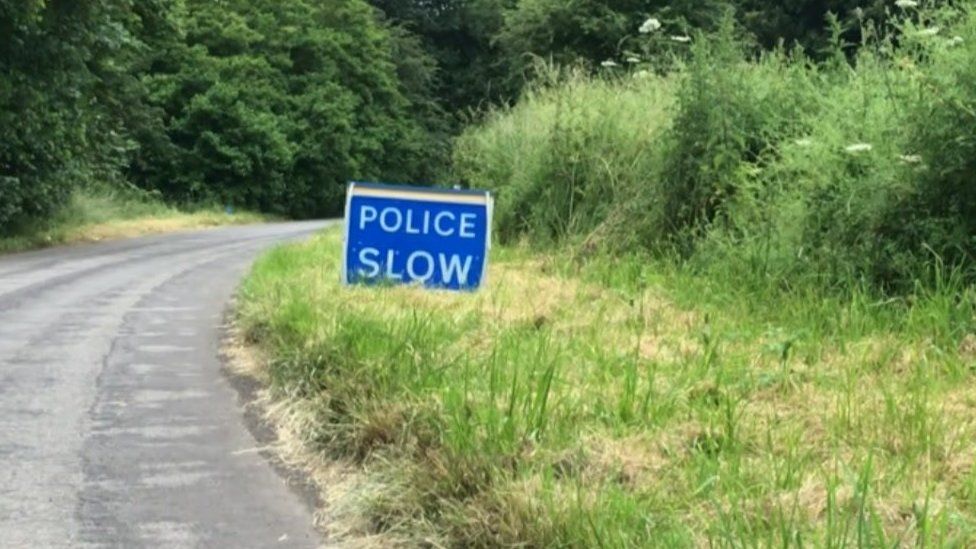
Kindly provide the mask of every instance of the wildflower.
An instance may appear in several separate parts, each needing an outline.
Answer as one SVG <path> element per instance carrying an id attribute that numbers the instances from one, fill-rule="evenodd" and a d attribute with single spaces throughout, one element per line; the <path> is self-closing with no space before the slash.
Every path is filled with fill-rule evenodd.
<path id="1" fill-rule="evenodd" d="M 688 43 L 692 40 L 689 36 L 683 35 L 674 35 L 670 37 L 671 41 L 682 43 Z"/>
<path id="2" fill-rule="evenodd" d="M 636 64 L 640 63 L 640 59 L 636 57 L 627 57 L 626 61 L 631 64 Z"/>
<path id="3" fill-rule="evenodd" d="M 651 17 L 653 18 L 649 18 L 640 26 L 639 31 L 642 34 L 649 34 L 658 30 L 662 29 L 662 23 L 658 19 Z"/>
<path id="4" fill-rule="evenodd" d="M 813 145 L 813 141 L 811 139 L 807 138 L 802 138 L 804 139 L 799 139 L 795 141 L 795 145 L 802 147 L 809 147 Z"/>
<path id="5" fill-rule="evenodd" d="M 614 68 L 618 66 L 619 65 L 615 62 L 611 60 L 606 60 L 601 63 L 601 66 L 605 68 Z"/>
<path id="6" fill-rule="evenodd" d="M 903 9 L 914 8 L 918 7 L 918 2 L 914 0 L 897 0 L 895 3 L 896 6 Z"/>
<path id="7" fill-rule="evenodd" d="M 641 70 L 636 72 L 635 72 L 633 76 L 636 79 L 646 79 L 651 77 L 651 73 L 649 71 L 645 70 Z"/>
<path id="8" fill-rule="evenodd" d="M 955 36 L 948 41 L 948 45 L 951 47 L 960 45 L 964 43 L 964 39 L 960 36 Z"/>
<path id="9" fill-rule="evenodd" d="M 845 149 L 846 152 L 852 154 L 856 154 L 864 152 L 869 152 L 873 150 L 873 145 L 866 143 L 858 143 L 847 146 Z"/>
<path id="10" fill-rule="evenodd" d="M 907 164 L 917 164 L 921 163 L 923 159 L 920 155 L 916 155 L 900 155 L 899 160 Z"/>
<path id="11" fill-rule="evenodd" d="M 940 27 L 932 27 L 928 28 L 922 29 L 916 32 L 916 36 L 923 37 L 929 37 L 934 36 L 939 34 L 941 30 Z"/>

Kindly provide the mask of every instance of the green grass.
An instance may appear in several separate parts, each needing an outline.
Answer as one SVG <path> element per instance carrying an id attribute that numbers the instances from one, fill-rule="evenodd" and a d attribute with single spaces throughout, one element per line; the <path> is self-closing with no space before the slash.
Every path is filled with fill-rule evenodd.
<path id="1" fill-rule="evenodd" d="M 28 223 L 0 237 L 0 254 L 61 244 L 138 236 L 146 234 L 203 228 L 221 225 L 254 223 L 264 221 L 267 217 L 249 212 L 236 212 L 231 215 L 216 207 L 201 207 L 179 208 L 165 204 L 159 199 L 136 189 L 116 188 L 107 185 L 91 187 L 75 193 L 68 204 L 49 219 Z"/>
<path id="2" fill-rule="evenodd" d="M 375 546 L 529 547 L 976 546 L 976 307 L 972 199 L 976 11 L 965 1 L 954 7 L 906 6 L 892 13 L 897 41 L 867 26 L 858 52 L 837 43 L 835 57 L 818 66 L 800 54 L 751 55 L 729 22 L 716 36 L 694 35 L 688 56 L 665 78 L 634 70 L 596 78 L 569 72 L 526 93 L 516 105 L 496 110 L 458 139 L 455 169 L 470 185 L 495 191 L 497 236 L 488 288 L 475 295 L 431 293 L 411 288 L 342 288 L 338 282 L 340 239 L 335 231 L 302 245 L 279 248 L 258 263 L 242 290 L 240 320 L 245 336 L 265 351 L 273 414 L 295 456 L 314 466 L 327 489 L 327 521 L 338 537 L 363 535 Z M 334 484 L 336 463 L 354 473 Z"/>
<path id="3" fill-rule="evenodd" d="M 935 283 L 902 299 L 878 301 L 866 290 L 843 298 L 831 292 L 764 290 L 737 286 L 734 277 L 696 274 L 668 263 L 633 256 L 580 258 L 564 252 L 541 254 L 517 246 L 495 249 L 488 287 L 476 295 L 431 293 L 411 288 L 342 288 L 338 280 L 340 236 L 332 231 L 307 243 L 277 249 L 261 260 L 241 291 L 240 322 L 246 336 L 268 353 L 267 376 L 283 428 L 322 461 L 346 463 L 358 474 L 329 495 L 329 523 L 340 536 L 370 535 L 374 545 L 490 547 L 900 546 L 972 546 L 976 541 L 976 425 L 974 294 L 954 273 L 934 273 Z"/>
<path id="4" fill-rule="evenodd" d="M 454 159 L 459 176 L 474 187 L 491 189 L 496 195 L 496 233 L 503 242 L 574 243 L 583 251 L 642 252 L 694 262 L 702 270 L 717 268 L 753 285 L 830 286 L 848 293 L 865 283 L 893 295 L 910 291 L 935 258 L 966 269 L 961 274 L 976 282 L 976 210 L 971 178 L 976 169 L 976 62 L 976 3 L 970 0 L 937 7 L 924 1 L 919 9 L 894 9 L 884 31 L 866 25 L 860 46 L 837 44 L 829 60 L 817 64 L 799 52 L 753 52 L 728 23 L 714 35 L 696 34 L 685 57 L 667 77 L 652 76 L 639 66 L 591 76 L 577 73 L 559 74 L 523 95 L 517 104 L 491 110 L 482 122 L 467 128 L 458 141 Z"/>

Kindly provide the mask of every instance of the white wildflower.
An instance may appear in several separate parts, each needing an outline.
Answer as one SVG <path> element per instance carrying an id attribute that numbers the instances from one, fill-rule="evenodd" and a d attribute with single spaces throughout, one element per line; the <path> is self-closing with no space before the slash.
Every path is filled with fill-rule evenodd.
<path id="1" fill-rule="evenodd" d="M 670 36 L 670 39 L 675 42 L 684 43 L 688 43 L 691 41 L 691 37 L 684 35 L 672 35 L 674 36 Z"/>
<path id="2" fill-rule="evenodd" d="M 795 145 L 802 147 L 809 147 L 813 145 L 813 141 L 811 139 L 807 138 L 803 138 L 795 141 Z"/>
<path id="3" fill-rule="evenodd" d="M 899 160 L 907 164 L 920 164 L 923 160 L 921 156 L 913 154 L 911 155 L 900 155 Z"/>
<path id="4" fill-rule="evenodd" d="M 955 36 L 948 41 L 948 45 L 951 47 L 957 46 L 962 44 L 966 41 L 960 36 Z"/>
<path id="5" fill-rule="evenodd" d="M 647 79 L 651 77 L 652 75 L 650 71 L 645 70 L 641 70 L 636 72 L 635 72 L 633 76 L 636 79 Z"/>
<path id="6" fill-rule="evenodd" d="M 637 64 L 641 62 L 640 58 L 634 57 L 627 57 L 626 61 L 631 64 Z"/>
<path id="7" fill-rule="evenodd" d="M 864 152 L 869 152 L 873 150 L 873 145 L 866 143 L 858 143 L 847 146 L 845 149 L 846 152 L 852 154 L 856 154 Z"/>
<path id="8" fill-rule="evenodd" d="M 922 29 L 916 32 L 916 36 L 923 37 L 929 37 L 938 35 L 941 31 L 941 27 L 931 27 L 929 28 Z"/>
<path id="9" fill-rule="evenodd" d="M 914 0 L 897 0 L 895 3 L 896 6 L 903 9 L 914 8 L 918 7 L 918 2 Z"/>
<path id="10" fill-rule="evenodd" d="M 658 19 L 651 17 L 653 18 L 649 18 L 640 26 L 639 31 L 642 34 L 649 34 L 659 30 L 662 28 L 662 23 Z"/>
<path id="11" fill-rule="evenodd" d="M 605 68 L 614 68 L 619 66 L 617 63 L 612 60 L 606 60 L 601 63 L 601 66 Z"/>

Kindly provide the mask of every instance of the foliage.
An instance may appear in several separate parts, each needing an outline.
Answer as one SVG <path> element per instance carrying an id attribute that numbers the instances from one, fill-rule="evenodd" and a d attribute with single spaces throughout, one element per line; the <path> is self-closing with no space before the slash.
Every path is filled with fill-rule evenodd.
<path id="1" fill-rule="evenodd" d="M 10 39 L 2 46 L 4 79 L 0 86 L 4 133 L 0 151 L 0 227 L 6 230 L 55 213 L 77 187 L 94 182 L 122 184 L 124 180 L 161 192 L 173 202 L 215 201 L 294 216 L 331 215 L 340 211 L 345 183 L 352 179 L 431 182 L 445 169 L 447 131 L 439 105 L 431 98 L 433 65 L 418 43 L 381 23 L 372 9 L 362 0 L 215 3 L 190 0 L 86 0 L 79 2 L 0 2 L 0 28 Z"/>
<path id="2" fill-rule="evenodd" d="M 924 27 L 911 29 L 914 39 L 923 41 L 916 45 L 928 60 L 927 66 L 906 68 L 908 78 L 914 80 L 918 93 L 907 114 L 904 151 L 899 159 L 903 162 L 920 160 L 920 165 L 913 169 L 913 187 L 889 212 L 884 225 L 894 236 L 892 248 L 914 250 L 925 247 L 950 265 L 974 265 L 976 249 L 976 190 L 973 186 L 973 176 L 976 172 L 976 63 L 976 9 L 965 14 L 963 22 L 951 28 L 946 35 L 928 36 Z M 896 255 L 891 268 L 905 267 Z M 929 25 L 944 24 L 934 19 Z M 918 268 L 909 264 L 909 270 Z"/>
<path id="3" fill-rule="evenodd" d="M 144 174 L 144 184 L 182 200 L 214 199 L 260 210 L 298 216 L 338 214 L 346 181 L 357 179 L 425 180 L 433 175 L 426 160 L 430 143 L 424 128 L 408 113 L 411 106 L 394 66 L 390 35 L 375 20 L 369 7 L 356 0 L 344 0 L 325 4 L 302 1 L 283 2 L 191 2 L 183 27 L 186 31 L 185 42 L 166 52 L 160 63 L 174 70 L 154 72 L 147 80 L 153 104 L 164 111 L 167 139 L 150 144 L 166 162 L 154 165 Z"/>
<path id="4" fill-rule="evenodd" d="M 527 234 L 540 241 L 555 241 L 576 235 L 593 233 L 599 239 L 606 225 L 621 220 L 625 213 L 618 207 L 655 193 L 653 186 L 660 168 L 662 150 L 659 144 L 670 124 L 674 92 L 671 81 L 648 76 L 648 81 L 617 82 L 591 79 L 578 72 L 549 74 L 553 85 L 530 90 L 515 108 L 491 114 L 482 129 L 469 131 L 458 140 L 455 155 L 455 169 L 471 186 L 496 190 L 496 234 L 505 242 Z"/>
<path id="5" fill-rule="evenodd" d="M 479 108 L 488 103 L 511 99 L 520 84 L 509 79 L 508 70 L 509 61 L 497 45 L 496 37 L 503 24 L 503 11 L 508 0 L 370 0 L 384 15 L 386 19 L 416 38 L 437 69 L 432 88 L 432 96 L 447 113 L 463 116 L 466 111 Z M 420 59 L 421 55 L 416 53 L 402 60 Z M 461 120 L 453 119 L 449 121 L 454 130 Z"/>
<path id="6" fill-rule="evenodd" d="M 48 215 L 67 199 L 75 182 L 89 180 L 111 171 L 121 157 L 117 150 L 125 144 L 113 130 L 118 129 L 99 100 L 97 76 L 110 52 L 127 47 L 129 38 L 124 29 L 114 23 L 113 16 L 122 6 L 113 0 L 55 1 L 48 2 L 5 0 L 0 3 L 0 32 L 5 37 L 0 51 L 0 127 L 0 231 L 29 218 Z"/>
<path id="7" fill-rule="evenodd" d="M 0 86 L 4 133 L 0 145 L 0 228 L 8 230 L 33 218 L 50 216 L 79 184 L 129 181 L 161 192 L 172 202 L 219 201 L 295 216 L 328 215 L 341 211 L 343 184 L 350 179 L 426 182 L 445 182 L 452 137 L 490 105 L 510 104 L 521 97 L 527 83 L 549 78 L 550 70 L 620 73 L 619 64 L 665 74 L 690 59 L 689 74 L 717 65 L 702 52 L 692 55 L 687 41 L 702 31 L 708 36 L 733 11 L 742 33 L 756 36 L 742 42 L 736 55 L 750 60 L 761 56 L 757 44 L 769 49 L 782 40 L 787 52 L 797 43 L 805 49 L 795 57 L 823 61 L 840 51 L 853 60 L 858 45 L 898 30 L 885 17 L 901 10 L 878 1 L 862 4 L 851 1 L 756 2 L 752 0 L 664 1 L 538 0 L 328 0 L 245 1 L 155 0 L 0 1 L 0 31 L 10 37 L 1 48 L 4 79 Z M 766 107 L 742 100 L 756 89 L 727 96 L 708 85 L 729 108 L 744 107 L 750 120 L 691 119 L 692 124 L 761 123 L 754 115 Z M 668 172 L 686 178 L 675 190 L 712 175 L 673 165 Z M 728 68 L 726 86 L 740 76 L 750 81 L 750 70 Z M 651 18 L 662 25 L 656 33 L 639 30 Z M 829 12 L 837 14 L 836 32 L 824 28 Z M 694 205 L 671 205 L 691 211 L 703 209 L 699 195 Z M 693 48 L 710 47 L 699 39 Z"/>
<path id="8" fill-rule="evenodd" d="M 584 248 L 643 250 L 680 257 L 705 270 L 735 268 L 739 278 L 760 285 L 822 285 L 849 290 L 865 284 L 883 291 L 905 292 L 927 277 L 931 260 L 973 269 L 973 201 L 966 179 L 973 169 L 972 98 L 972 12 L 907 8 L 888 22 L 899 38 L 868 25 L 863 28 L 864 44 L 852 58 L 843 43 L 841 25 L 834 24 L 834 56 L 819 64 L 798 53 L 773 52 L 754 58 L 728 19 L 717 33 L 694 35 L 689 57 L 668 81 L 651 77 L 643 70 L 615 69 L 620 76 L 582 82 L 572 80 L 543 93 L 532 93 L 515 109 L 501 110 L 461 138 L 455 157 L 461 175 L 484 186 L 497 182 L 499 233 L 509 238 L 525 234 L 540 236 L 586 243 Z M 628 96 L 669 96 L 674 106 L 647 119 L 664 101 L 650 107 L 632 105 Z M 638 121 L 663 130 L 652 145 L 631 127 Z M 640 151 L 630 159 L 612 154 L 602 144 L 614 151 Z"/>
<path id="9" fill-rule="evenodd" d="M 564 65 L 582 62 L 593 65 L 608 60 L 622 63 L 629 50 L 638 49 L 639 29 L 649 16 L 660 18 L 675 35 L 684 34 L 691 28 L 711 29 L 727 5 L 717 1 L 692 1 L 630 0 L 615 2 L 605 2 L 597 0 L 523 0 L 506 13 L 505 25 L 498 38 L 517 67 L 523 70 L 531 66 L 531 55 Z"/>
<path id="10" fill-rule="evenodd" d="M 943 286 L 913 293 L 911 301 L 871 299 L 865 292 L 840 300 L 819 289 L 758 292 L 744 288 L 730 270 L 706 277 L 637 255 L 595 256 L 581 262 L 566 256 L 496 246 L 487 286 L 477 294 L 428 293 L 414 288 L 343 288 L 334 273 L 341 263 L 341 235 L 337 230 L 302 244 L 277 249 L 259 261 L 242 290 L 240 314 L 245 336 L 265 350 L 275 417 L 291 446 L 300 446 L 326 484 L 325 523 L 335 541 L 390 546 L 495 547 L 572 547 L 971 546 L 976 539 L 976 488 L 972 369 L 975 292 L 952 275 Z M 336 462 L 344 464 L 342 489 L 334 489 Z"/>

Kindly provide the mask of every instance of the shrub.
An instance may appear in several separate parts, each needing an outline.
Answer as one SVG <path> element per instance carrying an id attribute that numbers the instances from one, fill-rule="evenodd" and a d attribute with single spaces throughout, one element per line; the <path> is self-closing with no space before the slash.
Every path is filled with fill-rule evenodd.
<path id="1" fill-rule="evenodd" d="M 787 286 L 802 284 L 848 289 L 867 286 L 886 291 L 904 291 L 929 274 L 933 259 L 971 271 L 976 233 L 976 194 L 969 180 L 976 171 L 976 68 L 976 15 L 959 9 L 910 9 L 893 18 L 883 33 L 867 23 L 859 34 L 864 37 L 856 55 L 850 56 L 839 24 L 834 23 L 834 56 L 815 64 L 801 53 L 772 52 L 755 57 L 729 18 L 718 33 L 697 35 L 687 61 L 670 78 L 573 78 L 533 92 L 515 108 L 494 113 L 483 126 L 469 130 L 459 142 L 456 158 L 460 173 L 479 186 L 494 187 L 499 195 L 496 219 L 500 233 L 510 240 L 524 234 L 542 241 L 571 240 L 613 249 L 668 254 L 676 250 L 691 265 L 762 285 Z"/>
<path id="2" fill-rule="evenodd" d="M 661 202 L 662 217 L 648 234 L 647 244 L 676 243 L 686 255 L 692 251 L 694 242 L 739 191 L 744 175 L 762 167 L 772 144 L 803 132 L 803 116 L 813 105 L 819 92 L 809 78 L 811 70 L 803 56 L 789 57 L 779 52 L 770 53 L 753 62 L 746 61 L 747 51 L 731 20 L 727 18 L 722 29 L 713 35 L 700 34 L 696 37 L 689 62 L 682 73 L 676 101 L 677 105 L 674 122 L 663 146 L 667 149 L 662 168 L 661 193 L 654 199 Z"/>
<path id="3" fill-rule="evenodd" d="M 455 153 L 455 165 L 459 175 L 473 186 L 497 189 L 497 226 L 502 239 L 512 239 L 525 234 L 547 241 L 581 235 L 605 236 L 598 229 L 614 226 L 613 220 L 622 220 L 625 206 L 638 196 L 653 189 L 659 164 L 660 140 L 667 127 L 672 100 L 672 85 L 669 80 L 653 77 L 630 81 L 588 79 L 575 71 L 560 75 L 550 75 L 550 85 L 535 88 L 513 109 L 495 111 L 484 125 L 466 133 L 459 139 Z"/>
<path id="4" fill-rule="evenodd" d="M 347 0 L 322 5 L 302 0 L 283 2 L 191 2 L 185 39 L 160 55 L 159 66 L 165 68 L 147 78 L 155 106 L 165 111 L 165 139 L 143 143 L 153 158 L 136 177 L 139 182 L 179 200 L 217 200 L 249 208 L 296 216 L 337 215 L 341 210 L 346 182 L 355 179 L 425 180 L 434 170 L 432 138 L 410 111 L 412 105 L 401 86 L 393 60 L 391 37 L 366 2 Z"/>

